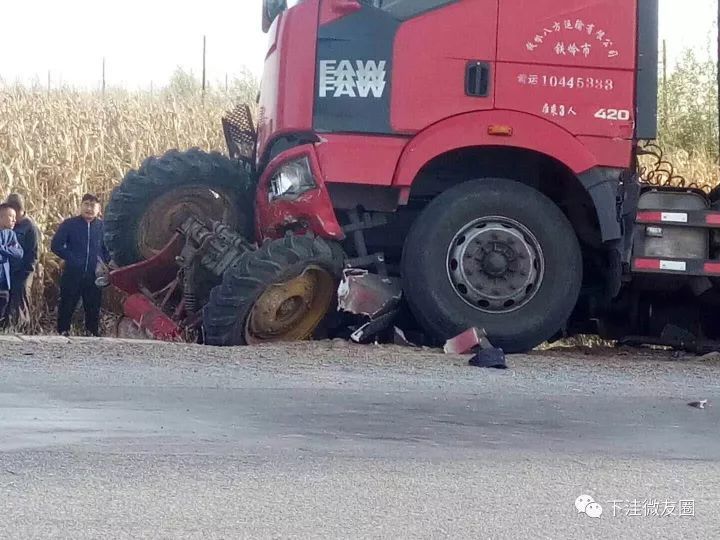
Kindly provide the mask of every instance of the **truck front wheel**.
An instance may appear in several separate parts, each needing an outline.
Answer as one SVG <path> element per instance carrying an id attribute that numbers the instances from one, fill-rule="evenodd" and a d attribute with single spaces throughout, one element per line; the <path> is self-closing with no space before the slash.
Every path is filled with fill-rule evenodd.
<path id="1" fill-rule="evenodd" d="M 412 226 L 404 247 L 402 266 L 404 291 L 409 304 L 419 323 L 437 340 L 447 339 L 473 326 L 485 329 L 492 343 L 510 353 L 528 351 L 553 336 L 566 322 L 577 301 L 582 281 L 582 258 L 577 238 L 569 221 L 556 205 L 543 194 L 521 183 L 503 179 L 482 179 L 463 183 L 444 192 L 428 205 Z"/>

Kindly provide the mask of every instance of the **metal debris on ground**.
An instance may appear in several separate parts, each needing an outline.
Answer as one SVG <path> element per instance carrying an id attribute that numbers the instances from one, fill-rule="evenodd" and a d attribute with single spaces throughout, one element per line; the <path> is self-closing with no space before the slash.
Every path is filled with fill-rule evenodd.
<path id="1" fill-rule="evenodd" d="M 361 325 L 350 335 L 353 342 L 360 343 L 366 343 L 381 332 L 389 328 L 399 313 L 402 291 L 399 280 L 370 273 L 366 270 L 360 269 L 346 269 L 343 273 L 343 278 L 338 288 L 338 310 L 355 315 L 361 318 Z"/>
<path id="2" fill-rule="evenodd" d="M 410 341 L 403 330 L 395 326 L 393 329 L 393 343 L 396 345 L 410 347 L 415 347 L 416 345 Z"/>
<path id="3" fill-rule="evenodd" d="M 376 318 L 369 321 L 361 326 L 351 334 L 351 340 L 356 343 L 369 343 L 375 337 L 389 327 L 398 315 L 398 311 L 391 311 L 391 312 L 381 315 Z"/>
<path id="4" fill-rule="evenodd" d="M 366 316 L 372 319 L 394 310 L 399 306 L 402 295 L 402 290 L 398 279 L 380 276 L 376 274 L 370 274 L 367 270 L 357 269 L 346 269 L 343 273 L 343 278 L 338 289 L 338 309 L 347 312 L 358 315 Z"/>
<path id="5" fill-rule="evenodd" d="M 700 409 L 704 409 L 711 406 L 706 398 L 703 400 L 688 403 L 689 406 Z"/>

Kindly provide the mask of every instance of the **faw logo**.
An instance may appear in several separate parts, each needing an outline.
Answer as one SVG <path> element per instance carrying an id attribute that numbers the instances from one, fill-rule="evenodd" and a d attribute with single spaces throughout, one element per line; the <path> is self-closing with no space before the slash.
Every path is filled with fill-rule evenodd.
<path id="1" fill-rule="evenodd" d="M 379 98 L 383 96 L 386 84 L 386 61 L 379 61 L 321 60 L 320 67 L 319 97 Z"/>

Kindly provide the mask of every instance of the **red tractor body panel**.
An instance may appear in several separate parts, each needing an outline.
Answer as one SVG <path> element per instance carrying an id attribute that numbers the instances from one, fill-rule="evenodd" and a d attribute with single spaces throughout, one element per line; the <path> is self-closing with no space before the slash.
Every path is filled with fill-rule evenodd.
<path id="1" fill-rule="evenodd" d="M 350 0 L 305 0 L 281 14 L 273 24 L 262 85 L 257 162 L 262 170 L 270 162 L 287 162 L 292 145 L 315 144 L 312 156 L 322 183 L 411 187 L 419 171 L 438 155 L 461 148 L 505 146 L 531 150 L 549 156 L 579 175 L 595 167 L 628 168 L 632 161 L 637 104 L 639 0 L 443 0 L 375 3 Z M 258 222 L 265 236 L 274 226 L 261 208 Z M 405 202 L 406 190 L 398 201 Z"/>

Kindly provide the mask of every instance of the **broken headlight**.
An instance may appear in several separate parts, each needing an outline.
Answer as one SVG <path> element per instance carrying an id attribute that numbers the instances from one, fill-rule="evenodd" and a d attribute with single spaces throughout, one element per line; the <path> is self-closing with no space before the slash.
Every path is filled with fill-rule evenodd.
<path id="1" fill-rule="evenodd" d="M 268 195 L 269 202 L 282 198 L 292 199 L 304 193 L 317 187 L 315 182 L 313 176 L 308 158 L 305 157 L 300 159 L 288 162 L 280 167 L 272 176 L 269 184 Z"/>

